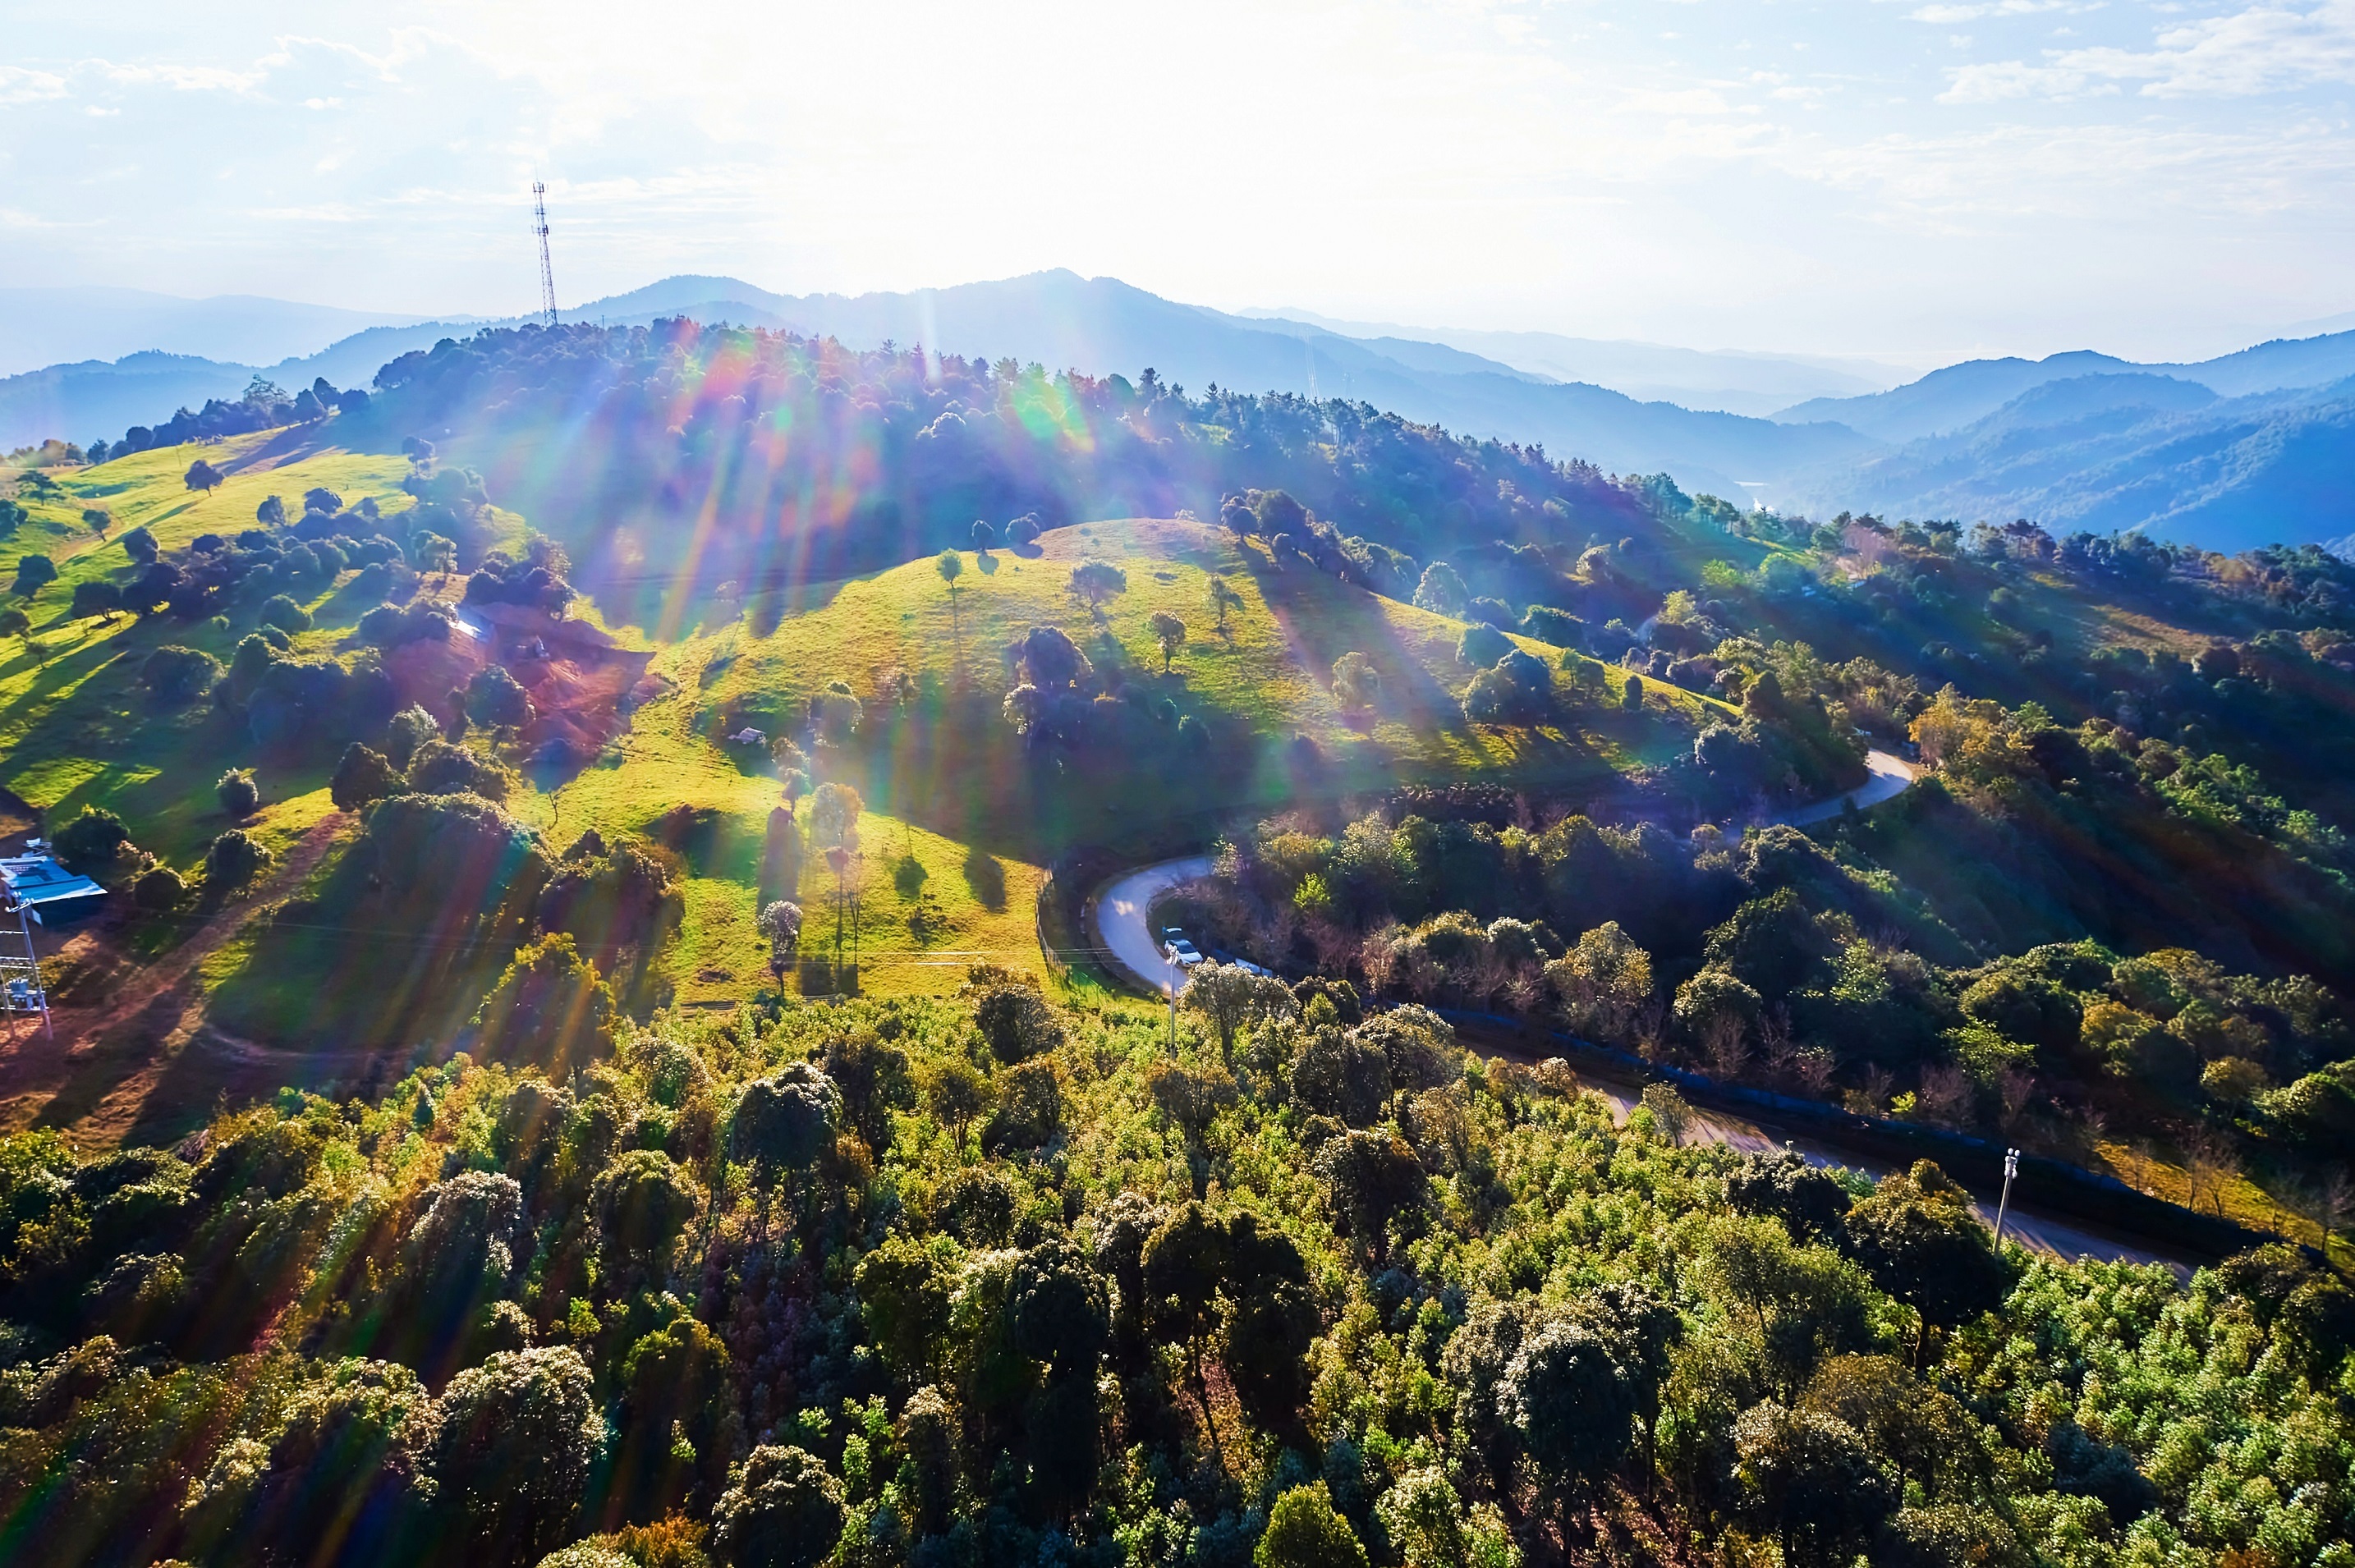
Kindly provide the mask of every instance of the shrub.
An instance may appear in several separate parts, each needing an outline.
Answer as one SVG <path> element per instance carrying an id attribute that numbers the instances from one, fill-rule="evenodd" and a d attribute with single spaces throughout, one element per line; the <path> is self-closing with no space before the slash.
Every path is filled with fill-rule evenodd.
<path id="1" fill-rule="evenodd" d="M 1492 626 L 1482 623 L 1467 627 L 1459 639 L 1455 655 L 1460 662 L 1477 668 L 1491 668 L 1497 660 L 1513 651 L 1514 645 L 1505 634 Z"/>
<path id="2" fill-rule="evenodd" d="M 176 645 L 166 645 L 155 649 L 141 665 L 141 682 L 155 700 L 165 705 L 183 705 L 207 694 L 220 677 L 222 665 L 208 653 Z"/>
<path id="3" fill-rule="evenodd" d="M 152 913 L 166 912 L 177 906 L 185 898 L 187 889 L 186 880 L 170 867 L 159 864 L 144 873 L 134 884 L 133 893 L 134 905 L 141 910 Z"/>
<path id="4" fill-rule="evenodd" d="M 85 870 L 111 863 L 131 844 L 130 835 L 120 816 L 101 808 L 86 806 L 79 817 L 53 835 L 52 844 L 61 861 L 74 870 Z"/>
<path id="5" fill-rule="evenodd" d="M 467 683 L 465 707 L 472 720 L 491 728 L 516 728 L 529 724 L 534 715 L 533 705 L 526 690 L 505 667 L 491 665 L 477 673 Z"/>
<path id="6" fill-rule="evenodd" d="M 217 836 L 207 853 L 206 883 L 209 891 L 228 892 L 245 885 L 267 864 L 271 857 L 266 848 L 242 830 L 232 829 Z"/>
<path id="7" fill-rule="evenodd" d="M 485 1057 L 541 1067 L 555 1079 L 611 1054 L 617 1002 L 593 964 L 579 954 L 570 935 L 554 932 L 518 950 L 474 1018 Z"/>
<path id="8" fill-rule="evenodd" d="M 463 747 L 435 737 L 417 748 L 409 769 L 410 785 L 416 793 L 431 795 L 472 794 L 487 800 L 505 800 L 511 788 L 512 774 L 501 765 Z"/>
<path id="9" fill-rule="evenodd" d="M 382 754 L 357 740 L 347 746 L 330 784 L 331 799 L 338 810 L 352 811 L 397 792 L 406 782 Z"/>
<path id="10" fill-rule="evenodd" d="M 251 816 L 260 809 L 261 796 L 251 770 L 232 768 L 222 775 L 216 786 L 217 798 L 224 812 L 234 820 L 243 820 Z"/>
<path id="11" fill-rule="evenodd" d="M 313 623 L 310 612 L 286 594 L 277 594 L 266 600 L 261 607 L 258 618 L 261 623 L 291 633 L 309 630 Z"/>

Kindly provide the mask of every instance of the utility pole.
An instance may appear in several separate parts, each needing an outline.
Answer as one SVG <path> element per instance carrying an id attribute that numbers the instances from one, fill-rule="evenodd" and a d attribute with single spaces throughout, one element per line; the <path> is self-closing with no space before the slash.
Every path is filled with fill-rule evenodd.
<path id="1" fill-rule="evenodd" d="M 2009 1195 L 2019 1168 L 2019 1151 L 2015 1148 L 2009 1148 L 2006 1151 L 2004 1165 L 2004 1181 L 1994 1234 L 1995 1244 L 1999 1251 L 2008 1211 Z"/>
<path id="2" fill-rule="evenodd" d="M 1169 1005 L 1169 1053 L 1174 1059 L 1178 1052 L 1178 961 L 1174 944 L 1165 941 L 1164 948 L 1166 964 L 1170 977 L 1167 985 Z"/>
<path id="3" fill-rule="evenodd" d="M 535 180 L 532 188 L 535 199 L 535 230 L 538 244 L 543 321 L 546 327 L 553 328 L 559 323 L 549 244 L 549 229 L 544 202 L 545 184 Z"/>

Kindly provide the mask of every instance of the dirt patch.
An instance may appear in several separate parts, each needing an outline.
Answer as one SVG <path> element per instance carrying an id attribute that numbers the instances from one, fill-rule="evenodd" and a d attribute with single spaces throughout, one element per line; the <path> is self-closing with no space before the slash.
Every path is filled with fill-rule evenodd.
<path id="1" fill-rule="evenodd" d="M 43 963 L 52 981 L 53 1033 L 35 1021 L 18 1022 L 0 1055 L 0 1128 L 53 1127 L 72 1131 L 79 1144 L 114 1145 L 183 1121 L 200 1122 L 232 1082 L 187 1049 L 205 1033 L 199 966 L 261 912 L 303 882 L 325 856 L 349 819 L 333 812 L 314 825 L 251 895 L 209 917 L 181 943 L 151 963 L 138 966 L 122 948 L 120 927 L 96 924 L 74 930 Z"/>
<path id="2" fill-rule="evenodd" d="M 415 641 L 394 651 L 385 662 L 403 704 L 419 703 L 437 713 L 446 712 L 450 694 L 494 662 L 504 666 L 530 694 L 536 716 L 518 736 L 527 748 L 559 742 L 582 757 L 591 757 L 629 726 L 629 711 L 659 691 L 647 673 L 653 654 L 618 648 L 609 635 L 586 622 L 561 620 L 526 607 L 496 604 L 460 606 L 458 623 L 446 641 Z"/>

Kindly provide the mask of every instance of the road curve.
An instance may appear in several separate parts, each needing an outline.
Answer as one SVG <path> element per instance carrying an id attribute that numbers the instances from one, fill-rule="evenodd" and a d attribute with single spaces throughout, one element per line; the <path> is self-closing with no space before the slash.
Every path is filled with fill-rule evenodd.
<path id="1" fill-rule="evenodd" d="M 1157 934 L 1151 929 L 1146 916 L 1152 902 L 1169 888 L 1208 874 L 1213 863 L 1208 855 L 1198 855 L 1153 864 L 1124 875 L 1109 885 L 1097 900 L 1097 930 L 1116 968 L 1133 983 L 1150 993 L 1167 995 L 1167 966 Z"/>
<path id="2" fill-rule="evenodd" d="M 1840 816 L 1851 800 L 1859 810 L 1881 803 L 1906 790 L 1918 779 L 1919 772 L 1915 766 L 1892 753 L 1875 748 L 1869 751 L 1867 760 L 1870 776 L 1867 781 L 1856 789 L 1774 815 L 1771 820 L 1774 823 L 1802 826 Z"/>

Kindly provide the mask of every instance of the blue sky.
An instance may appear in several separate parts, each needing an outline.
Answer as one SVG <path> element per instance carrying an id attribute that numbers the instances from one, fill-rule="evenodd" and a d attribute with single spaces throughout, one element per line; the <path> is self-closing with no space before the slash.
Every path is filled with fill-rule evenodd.
<path id="1" fill-rule="evenodd" d="M 511 313 L 535 302 L 527 184 L 549 182 L 559 296 L 570 302 L 683 270 L 726 271 L 784 291 L 917 287 L 1065 266 L 1221 307 L 1297 305 L 1337 316 L 1934 362 L 1966 354 L 2095 347 L 2147 358 L 2204 355 L 2355 307 L 2355 0 L 2149 5 L 2134 0 L 1638 0 L 1628 4 L 1327 3 L 709 5 L 263 5 L 0 6 L 0 284 L 115 283 L 186 294 L 245 291 L 384 311 Z"/>

